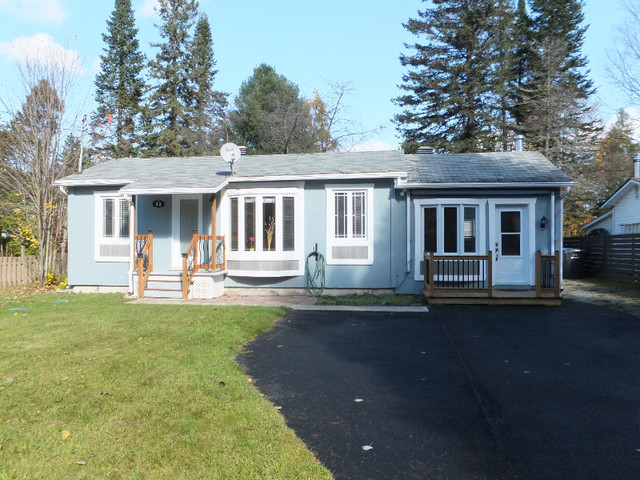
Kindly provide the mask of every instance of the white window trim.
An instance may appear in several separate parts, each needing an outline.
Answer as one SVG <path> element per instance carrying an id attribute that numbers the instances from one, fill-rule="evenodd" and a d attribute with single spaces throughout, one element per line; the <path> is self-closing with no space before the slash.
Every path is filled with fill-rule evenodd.
<path id="1" fill-rule="evenodd" d="M 492 199 L 488 200 L 489 210 L 488 222 L 489 228 L 489 246 L 492 251 L 497 239 L 496 224 L 496 208 L 508 207 L 523 208 L 527 208 L 528 220 L 523 218 L 522 223 L 523 229 L 522 238 L 527 240 L 528 244 L 528 251 L 522 254 L 528 266 L 529 285 L 535 285 L 535 261 L 536 241 L 535 236 L 536 232 L 535 223 L 537 198 L 501 198 L 499 199 Z M 496 280 L 495 275 L 493 281 L 495 286 Z"/>
<path id="2" fill-rule="evenodd" d="M 326 234 L 327 246 L 326 263 L 329 265 L 372 265 L 374 261 L 374 221 L 375 217 L 374 208 L 374 184 L 334 184 L 325 186 L 326 198 Z M 335 224 L 334 220 L 335 212 L 335 194 L 344 192 L 353 193 L 362 191 L 366 192 L 365 231 L 364 238 L 336 238 L 335 233 Z M 332 252 L 333 248 L 338 246 L 366 247 L 368 255 L 366 259 L 339 259 L 333 258 Z"/>
<path id="3" fill-rule="evenodd" d="M 100 254 L 100 245 L 126 245 L 128 254 L 132 236 L 132 226 L 131 203 L 129 198 L 116 191 L 111 192 L 104 192 L 94 193 L 94 260 L 97 262 L 130 262 L 130 255 L 120 256 L 104 256 Z M 120 200 L 127 200 L 127 204 L 129 208 L 129 237 L 118 237 L 120 236 L 108 237 L 103 237 L 103 201 L 109 198 L 116 200 L 116 222 L 115 229 L 119 225 L 120 213 Z"/>
<path id="4" fill-rule="evenodd" d="M 268 270 L 250 271 L 228 269 L 230 275 L 253 277 L 298 276 L 304 274 L 304 194 L 303 183 L 295 186 L 229 189 L 225 191 L 221 202 L 222 214 L 222 220 L 225 230 L 227 250 L 226 255 L 227 260 L 236 261 L 253 261 L 258 260 L 283 261 L 298 260 L 299 269 L 294 270 L 284 270 L 272 271 Z M 263 241 L 261 228 L 259 234 L 256 230 L 255 243 L 255 251 L 244 251 L 244 233 L 245 227 L 243 219 L 244 205 L 242 200 L 247 197 L 256 197 L 256 205 L 260 204 L 263 197 L 276 197 L 276 211 L 281 213 L 276 214 L 277 230 L 281 232 L 283 217 L 282 213 L 283 197 L 294 197 L 294 230 L 295 246 L 293 251 L 283 251 L 283 235 L 276 235 L 276 248 L 272 251 L 262 251 Z M 238 229 L 238 251 L 231 251 L 231 198 L 238 198 L 238 212 L 239 216 Z M 262 225 L 263 208 L 256 208 L 255 216 L 256 226 Z"/>
<path id="5" fill-rule="evenodd" d="M 450 199 L 414 199 L 414 222 L 415 232 L 414 236 L 415 240 L 414 261 L 414 279 L 418 281 L 424 281 L 424 276 L 420 271 L 420 263 L 423 259 L 424 249 L 424 219 L 423 208 L 428 207 L 437 207 L 438 237 L 437 241 L 438 253 L 444 255 L 441 250 L 443 249 L 443 232 L 444 221 L 442 213 L 442 209 L 446 207 L 477 207 L 476 230 L 476 253 L 448 253 L 445 255 L 461 255 L 459 256 L 476 255 L 480 256 L 488 254 L 487 251 L 483 251 L 486 246 L 486 210 L 487 200 L 474 198 L 452 198 Z M 461 237 L 457 240 L 461 243 Z"/>

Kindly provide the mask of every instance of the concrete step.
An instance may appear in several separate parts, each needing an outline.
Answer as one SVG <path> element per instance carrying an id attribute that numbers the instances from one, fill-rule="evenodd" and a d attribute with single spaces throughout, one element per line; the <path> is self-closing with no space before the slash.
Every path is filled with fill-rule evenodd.
<path id="1" fill-rule="evenodd" d="M 154 289 L 145 289 L 144 294 L 145 298 L 163 298 L 182 299 L 182 290 Z"/>

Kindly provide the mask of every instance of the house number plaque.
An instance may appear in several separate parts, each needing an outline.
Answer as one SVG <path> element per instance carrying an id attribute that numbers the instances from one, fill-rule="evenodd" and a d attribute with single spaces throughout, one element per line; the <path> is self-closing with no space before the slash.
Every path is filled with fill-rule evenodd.
<path id="1" fill-rule="evenodd" d="M 154 200 L 152 204 L 154 208 L 161 208 L 165 206 L 165 202 L 161 200 Z"/>

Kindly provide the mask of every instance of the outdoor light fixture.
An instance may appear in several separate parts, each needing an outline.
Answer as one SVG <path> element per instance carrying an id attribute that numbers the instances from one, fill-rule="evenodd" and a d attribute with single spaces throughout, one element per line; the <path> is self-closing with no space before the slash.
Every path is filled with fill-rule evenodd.
<path id="1" fill-rule="evenodd" d="M 548 219 L 545 217 L 547 216 L 543 216 L 540 221 L 540 227 L 543 231 L 547 226 Z"/>

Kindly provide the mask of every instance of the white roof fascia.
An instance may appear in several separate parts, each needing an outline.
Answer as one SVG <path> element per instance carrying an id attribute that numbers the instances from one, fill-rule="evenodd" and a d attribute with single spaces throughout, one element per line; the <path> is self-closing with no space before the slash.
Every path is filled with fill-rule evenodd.
<path id="1" fill-rule="evenodd" d="M 84 179 L 82 180 L 58 180 L 53 183 L 54 186 L 63 186 L 67 187 L 74 186 L 104 186 L 127 185 L 132 183 L 136 180 L 128 179 L 112 179 L 108 180 L 90 179 Z"/>
<path id="2" fill-rule="evenodd" d="M 321 180 L 356 180 L 360 179 L 364 180 L 377 179 L 397 178 L 406 177 L 407 172 L 385 172 L 383 173 L 347 173 L 315 174 L 277 175 L 250 177 L 233 175 L 235 176 L 229 178 L 228 183 L 249 182 L 262 182 L 285 181 L 298 181 Z"/>
<path id="3" fill-rule="evenodd" d="M 613 207 L 619 198 L 625 193 L 628 188 L 632 185 L 640 186 L 640 181 L 633 178 L 629 180 L 612 195 L 600 208 L 605 209 Z"/>
<path id="4" fill-rule="evenodd" d="M 577 182 L 570 182 L 500 182 L 483 183 L 479 182 L 475 183 L 471 182 L 445 183 L 421 183 L 399 182 L 395 187 L 399 189 L 450 189 L 454 188 L 458 189 L 481 188 L 536 188 L 563 187 L 576 186 Z"/>

